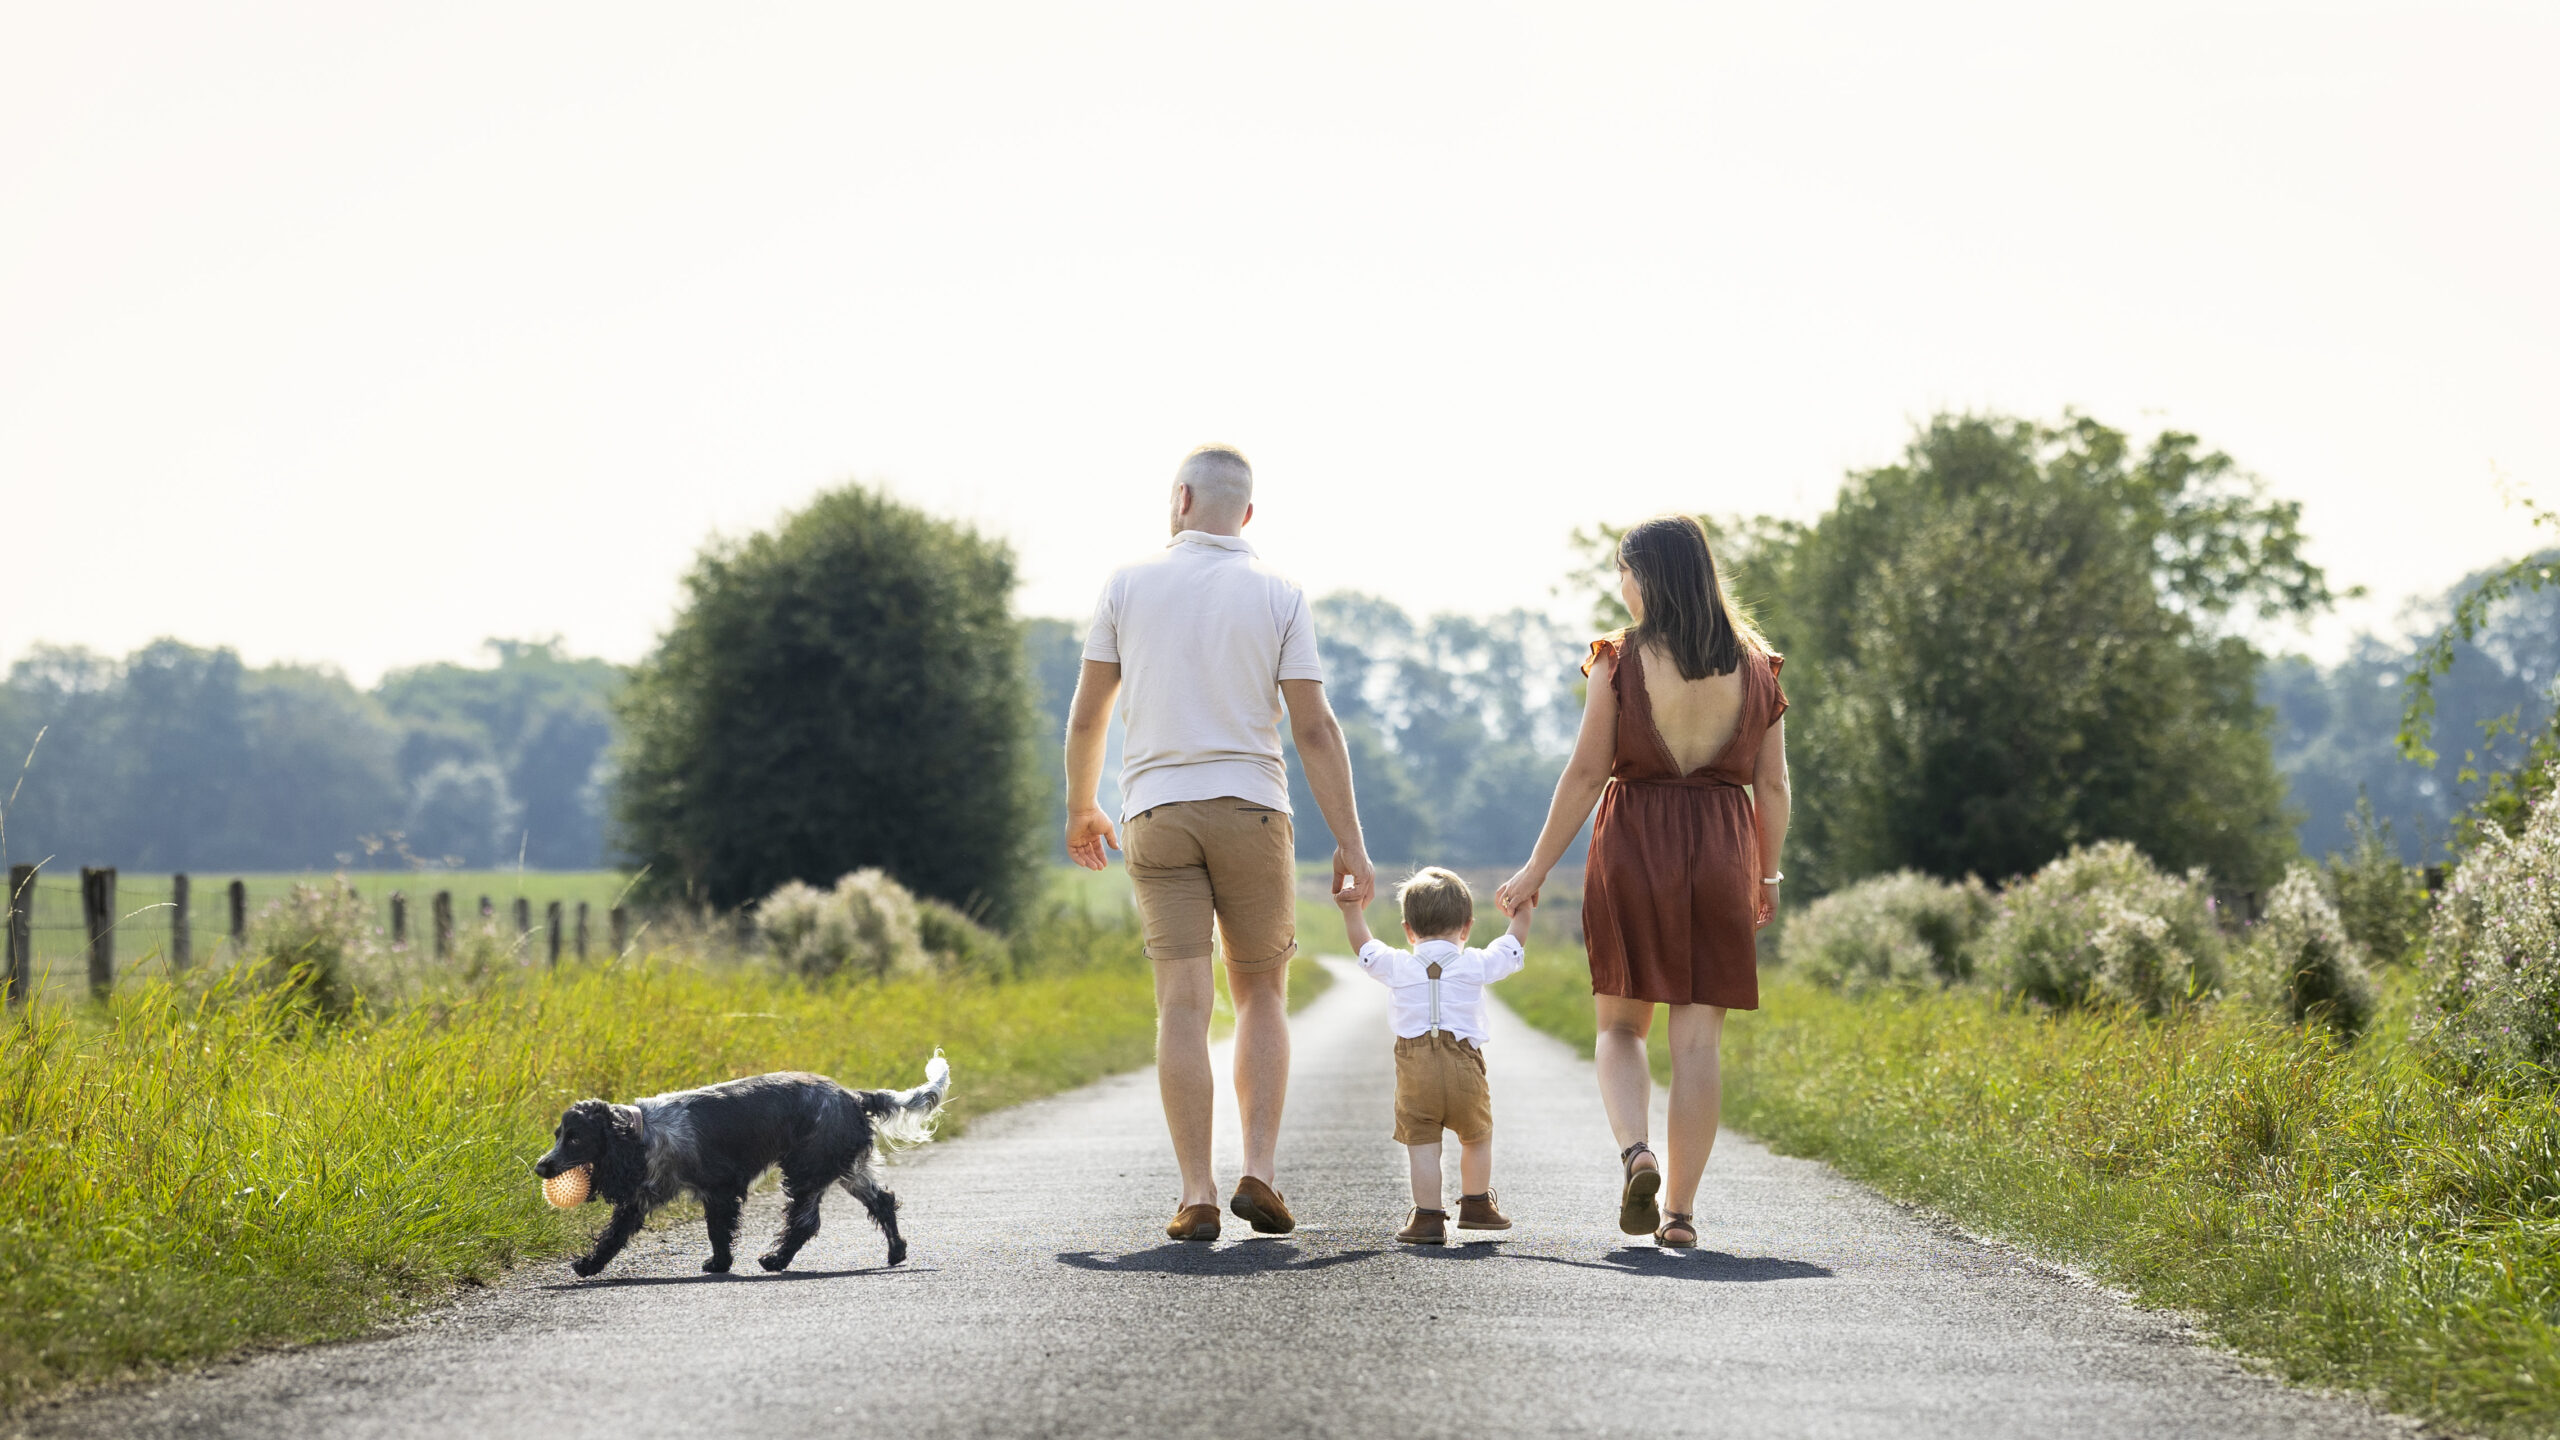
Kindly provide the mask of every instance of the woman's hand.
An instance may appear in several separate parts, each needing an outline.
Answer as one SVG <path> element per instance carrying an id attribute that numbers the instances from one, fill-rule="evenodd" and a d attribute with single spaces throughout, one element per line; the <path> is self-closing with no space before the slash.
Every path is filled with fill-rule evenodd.
<path id="1" fill-rule="evenodd" d="M 1524 904 L 1535 905 L 1546 876 L 1532 865 L 1525 865 L 1518 871 L 1498 886 L 1495 895 L 1497 906 L 1506 917 L 1516 915 Z"/>
<path id="2" fill-rule="evenodd" d="M 1766 927 L 1775 918 L 1778 902 L 1778 884 L 1764 882 L 1758 886 L 1759 894 L 1755 908 L 1755 930 Z"/>

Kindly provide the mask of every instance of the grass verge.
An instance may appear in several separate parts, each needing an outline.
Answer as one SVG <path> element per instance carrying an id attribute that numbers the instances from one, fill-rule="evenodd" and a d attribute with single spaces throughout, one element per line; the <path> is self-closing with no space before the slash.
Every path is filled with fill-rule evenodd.
<path id="1" fill-rule="evenodd" d="M 2387 977 L 2384 1013 L 2356 1047 L 2225 1004 L 2163 1022 L 2106 1014 L 2048 1015 L 1977 990 L 1849 998 L 1777 972 L 1764 974 L 1763 1009 L 1731 1020 L 1725 1055 L 1727 1121 L 1784 1152 L 1820 1158 L 1897 1199 L 1930 1207 L 1975 1230 L 2079 1267 L 2151 1304 L 2181 1309 L 2294 1381 L 2378 1392 L 2391 1407 L 2494 1435 L 2560 1435 L 2560 1101 L 2549 1094 L 2448 1087 L 2406 1043 L 2409 977 Z M 1524 1019 L 1588 1050 L 1593 1029 L 1586 976 L 1561 963 L 1505 983 L 1501 995 Z"/>
<path id="2" fill-rule="evenodd" d="M 1060 919 L 1031 975 L 1003 983 L 922 977 L 823 988 L 681 953 L 547 972 L 509 968 L 395 1012 L 324 1024 L 247 988 L 241 975 L 211 988 L 146 982 L 119 992 L 111 1009 L 44 1007 L 0 1035 L 0 1399 L 15 1405 L 82 1383 L 267 1345 L 357 1335 L 521 1262 L 580 1249 L 596 1227 L 597 1212 L 549 1210 L 527 1172 L 561 1107 L 588 1094 L 623 1098 L 774 1069 L 811 1069 L 859 1086 L 911 1086 L 938 1045 L 956 1070 L 947 1132 L 978 1114 L 1149 1062 L 1153 1038 L 1152 976 L 1130 929 Z M 1322 990 L 1324 974 L 1310 963 L 1291 976 L 1293 1004 Z"/>

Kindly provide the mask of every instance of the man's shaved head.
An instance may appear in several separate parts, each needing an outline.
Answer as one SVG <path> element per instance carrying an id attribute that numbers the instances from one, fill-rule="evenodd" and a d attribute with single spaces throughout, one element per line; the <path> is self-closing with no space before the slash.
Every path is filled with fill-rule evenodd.
<path id="1" fill-rule="evenodd" d="M 1178 519 L 1177 527 L 1231 534 L 1240 532 L 1252 503 L 1253 477 L 1250 464 L 1239 450 L 1223 445 L 1202 445 L 1188 454 L 1177 471 L 1176 484 L 1190 491 L 1191 513 Z"/>

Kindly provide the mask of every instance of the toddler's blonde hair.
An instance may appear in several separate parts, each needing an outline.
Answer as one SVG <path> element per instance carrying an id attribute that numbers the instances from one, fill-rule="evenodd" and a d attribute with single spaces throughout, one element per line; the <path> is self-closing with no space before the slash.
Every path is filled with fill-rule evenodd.
<path id="1" fill-rule="evenodd" d="M 1434 866 L 1420 869 L 1398 887 L 1396 893 L 1402 912 L 1403 922 L 1418 936 L 1440 936 L 1471 933 L 1474 918 L 1472 894 L 1463 878 L 1446 868 Z"/>

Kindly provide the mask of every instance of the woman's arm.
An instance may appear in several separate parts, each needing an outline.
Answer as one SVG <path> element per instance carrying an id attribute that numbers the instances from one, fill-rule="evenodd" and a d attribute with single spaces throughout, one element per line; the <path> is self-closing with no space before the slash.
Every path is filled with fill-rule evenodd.
<path id="1" fill-rule="evenodd" d="M 1598 657 L 1589 673 L 1586 707 L 1574 751 L 1557 785 L 1546 822 L 1528 862 L 1496 891 L 1497 906 L 1507 915 L 1516 915 L 1524 902 L 1534 904 L 1543 882 L 1588 819 L 1614 768 L 1617 724 L 1615 695 L 1611 682 L 1615 659 L 1605 654 Z"/>
<path id="2" fill-rule="evenodd" d="M 1789 820 L 1791 796 L 1784 738 L 1783 717 L 1768 728 L 1757 757 L 1753 786 L 1757 823 L 1761 880 L 1782 874 L 1780 860 Z M 1779 886 L 1764 883 L 1760 885 L 1754 927 L 1767 925 L 1775 916 Z"/>

